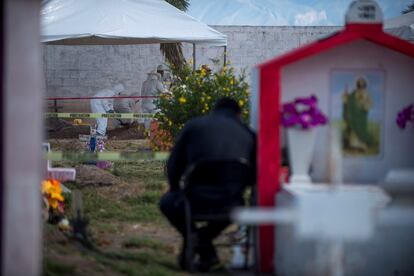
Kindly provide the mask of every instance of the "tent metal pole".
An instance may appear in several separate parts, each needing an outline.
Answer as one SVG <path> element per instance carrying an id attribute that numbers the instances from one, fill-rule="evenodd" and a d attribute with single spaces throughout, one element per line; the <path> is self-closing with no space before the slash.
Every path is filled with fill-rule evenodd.
<path id="1" fill-rule="evenodd" d="M 197 70 L 196 69 L 196 45 L 197 44 L 193 43 L 193 71 Z"/>
<path id="2" fill-rule="evenodd" d="M 227 64 L 227 46 L 223 46 L 224 53 L 223 54 L 223 58 L 224 56 L 223 61 L 223 66 L 225 67 Z"/>

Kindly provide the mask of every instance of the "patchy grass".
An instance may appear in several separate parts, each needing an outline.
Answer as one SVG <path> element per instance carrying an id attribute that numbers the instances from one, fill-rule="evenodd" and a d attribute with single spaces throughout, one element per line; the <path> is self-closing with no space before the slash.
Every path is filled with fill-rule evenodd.
<path id="1" fill-rule="evenodd" d="M 137 179 L 141 180 L 142 190 L 140 194 L 129 193 L 120 201 L 115 201 L 111 198 L 100 196 L 96 194 L 96 188 L 87 188 L 83 190 L 83 197 L 85 209 L 85 213 L 91 220 L 100 221 L 108 220 L 122 222 L 160 222 L 162 219 L 161 214 L 158 208 L 158 202 L 163 193 L 166 188 L 166 183 L 162 172 L 163 168 L 161 162 L 144 162 L 136 163 L 127 162 L 123 163 L 116 163 L 111 171 L 124 181 L 133 185 Z"/>
<path id="2" fill-rule="evenodd" d="M 44 275 L 46 276 L 50 276 L 73 275 L 75 272 L 75 267 L 72 265 L 68 265 L 45 258 L 43 266 L 44 266 Z"/>
<path id="3" fill-rule="evenodd" d="M 100 263 L 107 267 L 124 275 L 132 275 L 130 276 L 139 275 L 147 276 L 154 275 L 184 275 L 178 271 L 174 263 L 168 255 L 157 252 L 158 253 L 152 252 L 145 252 L 143 253 L 121 253 L 123 254 L 116 253 L 101 255 L 96 256 L 96 261 Z"/>
<path id="4" fill-rule="evenodd" d="M 189 275 L 180 271 L 176 263 L 176 258 L 181 245 L 181 240 L 177 232 L 172 228 L 161 214 L 158 208 L 159 199 L 166 190 L 167 186 L 164 170 L 164 162 L 158 161 L 141 161 L 137 162 L 118 162 L 108 171 L 118 178 L 120 184 L 110 186 L 88 185 L 76 182 L 64 183 L 70 190 L 79 189 L 82 194 L 83 207 L 85 216 L 89 219 L 88 232 L 93 245 L 93 249 L 88 249 L 58 230 L 56 226 L 50 225 L 44 225 L 44 254 L 43 275 L 164 275 Z M 54 162 L 54 166 L 75 167 L 80 164 L 66 162 Z M 70 195 L 66 195 L 67 200 L 67 214 L 71 218 L 71 209 L 69 205 L 73 200 Z"/>
<path id="5" fill-rule="evenodd" d="M 91 251 L 81 247 L 58 231 L 55 226 L 45 225 L 45 250 L 44 275 L 147 275 L 181 275 L 176 264 L 176 252 L 179 245 L 178 237 L 162 216 L 158 208 L 158 203 L 167 186 L 164 174 L 164 163 L 159 161 L 147 161 L 145 162 L 123 162 L 115 163 L 110 172 L 126 183 L 120 188 L 125 195 L 121 199 L 113 194 L 119 192 L 115 189 L 113 193 L 104 192 L 107 187 L 95 186 L 83 186 L 82 183 L 72 182 L 64 184 L 71 189 L 79 189 L 82 193 L 83 209 L 85 215 L 89 220 L 88 231 L 97 251 Z M 73 163 L 62 162 L 55 165 L 68 166 L 77 166 Z M 87 274 L 84 274 L 85 258 L 89 260 Z M 139 194 L 135 188 L 130 190 L 129 188 L 140 184 Z M 71 195 L 66 195 L 69 204 L 72 200 Z M 70 217 L 71 210 L 67 204 L 67 212 Z M 170 237 L 165 237 L 164 233 L 171 233 Z M 66 262 L 61 262 L 62 258 Z M 102 274 L 102 270 L 107 272 Z"/>
<path id="6" fill-rule="evenodd" d="M 133 206 L 137 205 L 138 206 L 144 205 L 145 206 L 150 206 L 158 203 L 159 200 L 161 196 L 161 192 L 160 191 L 152 190 L 148 190 L 143 193 L 143 194 L 127 198 L 126 201 L 127 202 Z"/>
<path id="7" fill-rule="evenodd" d="M 143 237 L 133 237 L 128 240 L 124 242 L 123 241 L 123 246 L 127 248 L 134 248 L 138 249 L 143 248 L 151 249 L 157 251 L 161 250 L 165 252 L 171 251 L 171 247 L 159 241 Z"/>
<path id="8" fill-rule="evenodd" d="M 157 183 L 162 182 L 160 183 L 165 183 L 164 166 L 164 162 L 158 161 L 138 161 L 133 163 L 131 162 L 116 162 L 112 168 L 112 173 L 118 176 L 122 179 L 127 181 L 135 178 L 144 179 L 146 184 Z"/>

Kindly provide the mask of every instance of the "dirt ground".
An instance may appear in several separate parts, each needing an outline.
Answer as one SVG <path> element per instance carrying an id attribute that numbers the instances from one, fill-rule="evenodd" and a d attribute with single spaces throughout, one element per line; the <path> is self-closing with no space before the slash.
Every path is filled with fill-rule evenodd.
<path id="1" fill-rule="evenodd" d="M 53 118 L 46 120 L 46 135 L 48 139 L 63 139 L 78 138 L 80 134 L 90 134 L 90 125 L 75 125 L 68 121 Z M 144 128 L 142 124 L 134 124 L 128 127 L 119 125 L 113 129 L 108 129 L 107 134 L 108 138 L 113 139 L 120 140 L 141 139 L 145 138 L 144 132 Z"/>
<path id="2" fill-rule="evenodd" d="M 146 139 L 116 140 L 116 139 L 109 138 L 109 139 L 105 141 L 105 149 L 108 151 L 133 152 L 144 150 L 149 150 L 149 141 Z M 51 138 L 47 140 L 50 143 L 52 151 L 65 151 L 70 152 L 77 151 L 81 151 L 86 149 L 86 143 L 79 140 L 75 138 L 73 139 L 61 139 Z"/>
<path id="3" fill-rule="evenodd" d="M 45 224 L 44 230 L 44 275 L 189 275 L 178 269 L 176 258 L 181 248 L 181 238 L 160 213 L 158 207 L 159 199 L 168 188 L 164 173 L 164 163 L 160 161 L 113 162 L 112 168 L 103 170 L 91 165 L 69 162 L 53 162 L 53 166 L 75 167 L 77 173 L 76 182 L 64 183 L 72 190 L 81 190 L 85 214 L 89 221 L 87 229 L 91 240 L 94 246 L 94 250 L 89 249 L 72 239 L 69 233 L 60 232 L 55 225 Z M 148 140 L 119 140 L 110 138 L 106 143 L 106 150 L 129 151 L 148 150 Z M 78 151 L 84 149 L 84 144 L 77 139 L 49 139 L 53 151 Z M 219 248 L 219 254 L 224 263 L 228 262 L 231 256 L 229 248 Z M 231 227 L 219 238 L 219 243 L 227 242 L 235 228 Z M 212 275 L 226 275 L 233 274 L 226 270 L 219 270 Z M 71 207 L 67 206 L 68 218 L 73 218 Z"/>

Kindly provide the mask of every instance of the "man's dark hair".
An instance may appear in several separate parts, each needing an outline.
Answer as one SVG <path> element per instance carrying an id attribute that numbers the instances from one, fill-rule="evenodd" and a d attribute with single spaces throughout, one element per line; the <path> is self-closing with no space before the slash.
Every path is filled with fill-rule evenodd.
<path id="1" fill-rule="evenodd" d="M 232 111 L 233 112 L 236 114 L 240 114 L 241 112 L 241 110 L 238 104 L 234 99 L 228 97 L 224 97 L 217 100 L 214 110 L 223 110 L 223 109 Z"/>

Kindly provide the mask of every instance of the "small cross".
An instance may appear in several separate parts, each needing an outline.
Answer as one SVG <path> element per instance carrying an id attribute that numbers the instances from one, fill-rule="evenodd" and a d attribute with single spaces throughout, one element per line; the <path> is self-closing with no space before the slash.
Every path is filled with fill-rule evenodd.
<path id="1" fill-rule="evenodd" d="M 53 168 L 50 160 L 46 160 L 46 162 L 44 168 L 43 175 L 45 179 L 55 179 L 60 181 L 61 183 L 70 180 L 75 180 L 76 176 L 76 170 L 73 168 Z M 42 143 L 42 149 L 47 152 L 50 152 L 50 143 Z M 62 184 L 61 185 L 63 192 L 70 192 L 70 190 Z"/>

